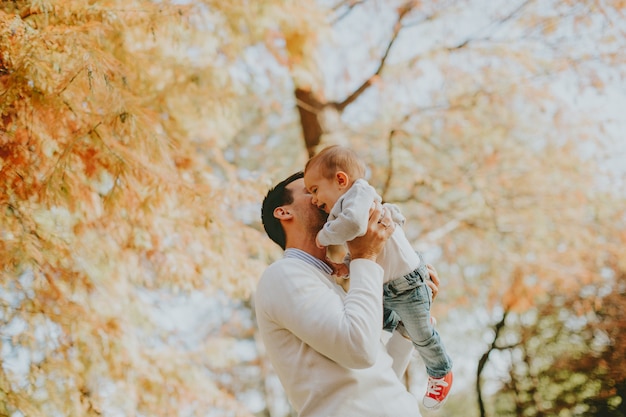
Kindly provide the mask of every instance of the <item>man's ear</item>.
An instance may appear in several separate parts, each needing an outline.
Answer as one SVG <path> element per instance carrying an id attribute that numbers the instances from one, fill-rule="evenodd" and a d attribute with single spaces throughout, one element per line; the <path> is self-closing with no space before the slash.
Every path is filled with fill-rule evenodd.
<path id="1" fill-rule="evenodd" d="M 348 174 L 342 171 L 338 171 L 335 175 L 335 179 L 337 183 L 340 188 L 348 187 L 349 183 L 349 178 Z"/>
<path id="2" fill-rule="evenodd" d="M 282 206 L 275 208 L 273 213 L 274 217 L 280 220 L 291 218 L 292 216 L 291 212 L 283 206 Z"/>

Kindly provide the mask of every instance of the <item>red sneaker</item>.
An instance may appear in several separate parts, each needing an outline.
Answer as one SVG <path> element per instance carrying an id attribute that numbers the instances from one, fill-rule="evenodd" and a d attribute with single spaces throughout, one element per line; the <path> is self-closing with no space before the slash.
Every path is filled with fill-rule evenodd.
<path id="1" fill-rule="evenodd" d="M 450 372 L 441 378 L 428 377 L 428 387 L 423 399 L 423 404 L 427 409 L 434 410 L 439 409 L 444 403 L 452 386 L 453 376 L 452 372 Z"/>

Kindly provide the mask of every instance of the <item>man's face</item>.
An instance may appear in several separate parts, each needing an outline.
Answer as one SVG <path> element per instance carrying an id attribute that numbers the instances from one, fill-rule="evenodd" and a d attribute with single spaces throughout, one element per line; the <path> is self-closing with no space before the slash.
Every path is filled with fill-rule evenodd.
<path id="1" fill-rule="evenodd" d="M 291 206 L 301 222 L 303 223 L 310 233 L 315 234 L 322 228 L 327 219 L 327 214 L 312 203 L 312 196 L 307 190 L 304 183 L 304 180 L 301 178 L 290 183 L 287 187 L 292 193 L 293 201 L 290 205 Z"/>

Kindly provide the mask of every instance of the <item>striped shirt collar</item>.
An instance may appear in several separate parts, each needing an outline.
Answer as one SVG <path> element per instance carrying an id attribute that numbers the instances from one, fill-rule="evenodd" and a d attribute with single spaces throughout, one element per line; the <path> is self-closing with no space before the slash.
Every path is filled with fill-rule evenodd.
<path id="1" fill-rule="evenodd" d="M 313 256 L 308 253 L 296 248 L 289 248 L 284 251 L 284 258 L 294 258 L 299 259 L 317 268 L 328 275 L 332 275 L 332 268 L 321 260 Z"/>

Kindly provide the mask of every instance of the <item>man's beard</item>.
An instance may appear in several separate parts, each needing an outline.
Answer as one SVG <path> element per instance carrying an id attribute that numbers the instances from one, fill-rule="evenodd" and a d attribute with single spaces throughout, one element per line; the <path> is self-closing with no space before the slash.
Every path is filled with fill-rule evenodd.
<path id="1" fill-rule="evenodd" d="M 322 210 L 315 207 L 310 223 L 311 227 L 311 232 L 316 235 L 323 227 L 326 222 L 328 218 L 328 214 Z"/>

